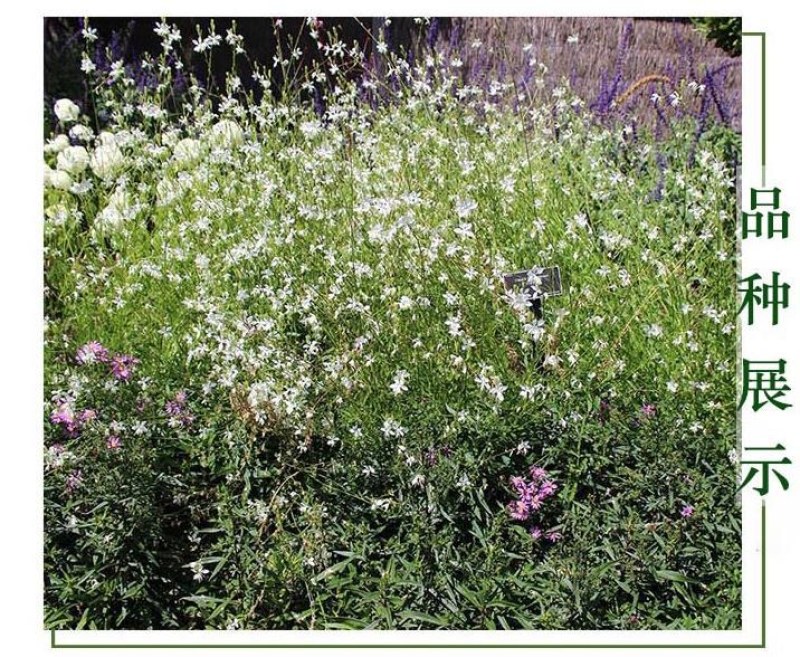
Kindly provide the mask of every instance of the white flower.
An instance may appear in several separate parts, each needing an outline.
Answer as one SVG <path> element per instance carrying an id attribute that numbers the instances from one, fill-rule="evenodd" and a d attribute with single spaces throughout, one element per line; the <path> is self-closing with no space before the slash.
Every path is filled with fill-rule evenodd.
<path id="1" fill-rule="evenodd" d="M 186 138 L 181 140 L 174 146 L 173 158 L 176 162 L 182 165 L 191 164 L 195 162 L 201 157 L 202 151 L 200 142 L 194 139 Z"/>
<path id="2" fill-rule="evenodd" d="M 54 106 L 54 111 L 59 121 L 63 123 L 73 122 L 77 120 L 80 114 L 80 109 L 74 102 L 66 98 L 57 100 Z"/>
<path id="3" fill-rule="evenodd" d="M 527 455 L 531 448 L 530 444 L 527 440 L 523 440 L 514 448 L 514 452 L 519 455 Z"/>
<path id="4" fill-rule="evenodd" d="M 113 145 L 122 146 L 129 137 L 129 133 L 126 131 L 121 131 L 117 133 L 107 132 L 109 131 L 103 131 L 98 136 L 96 141 L 98 145 Z"/>
<path id="5" fill-rule="evenodd" d="M 477 207 L 477 202 L 471 199 L 457 199 L 456 204 L 456 214 L 461 218 L 465 218 L 469 216 Z"/>
<path id="6" fill-rule="evenodd" d="M 44 153 L 59 153 L 70 146 L 69 138 L 63 134 L 59 134 L 51 140 L 46 143 L 44 147 Z"/>
<path id="7" fill-rule="evenodd" d="M 402 295 L 398 302 L 398 308 L 401 310 L 407 310 L 412 308 L 414 304 L 413 300 L 409 297 L 405 295 Z"/>
<path id="8" fill-rule="evenodd" d="M 543 361 L 543 366 L 549 369 L 553 369 L 558 367 L 561 360 L 560 357 L 554 354 L 550 354 L 545 357 Z"/>
<path id="9" fill-rule="evenodd" d="M 381 431 L 385 438 L 396 437 L 401 437 L 406 434 L 406 429 L 400 425 L 397 421 L 390 417 L 384 421 Z"/>
<path id="10" fill-rule="evenodd" d="M 496 401 L 504 401 L 504 394 L 507 389 L 507 386 L 503 385 L 497 377 L 493 382 L 493 384 L 489 390 L 490 394 L 495 397 Z"/>
<path id="11" fill-rule="evenodd" d="M 89 154 L 83 146 L 69 146 L 58 154 L 57 159 L 57 169 L 72 174 L 77 174 L 83 172 L 89 164 Z"/>
<path id="12" fill-rule="evenodd" d="M 69 134 L 74 140 L 85 142 L 90 142 L 94 136 L 93 130 L 89 127 L 81 124 L 77 124 L 70 129 Z"/>
<path id="13" fill-rule="evenodd" d="M 524 313 L 528 311 L 530 307 L 530 304 L 533 298 L 532 295 L 527 292 L 524 289 L 517 292 L 509 290 L 505 293 L 505 299 L 512 307 L 515 312 L 520 313 Z"/>
<path id="14" fill-rule="evenodd" d="M 195 581 L 202 582 L 210 571 L 208 569 L 204 568 L 203 564 L 197 561 L 189 563 L 189 567 L 193 573 L 193 578 Z"/>
<path id="15" fill-rule="evenodd" d="M 379 499 L 374 499 L 371 505 L 371 510 L 377 510 L 384 511 L 388 509 L 391 503 L 391 499 L 381 498 L 377 498 Z"/>
<path id="16" fill-rule="evenodd" d="M 454 230 L 457 236 L 463 239 L 469 239 L 474 238 L 474 234 L 472 225 L 467 222 L 461 222 Z"/>
<path id="17" fill-rule="evenodd" d="M 244 135 L 240 126 L 232 120 L 224 119 L 213 126 L 211 133 L 211 140 L 213 144 L 217 146 L 230 147 L 243 143 L 244 139 Z"/>
<path id="18" fill-rule="evenodd" d="M 427 481 L 425 476 L 420 473 L 414 476 L 411 481 L 411 485 L 417 487 L 424 487 Z"/>
<path id="19" fill-rule="evenodd" d="M 109 180 L 123 167 L 125 160 L 123 153 L 115 143 L 111 143 L 102 145 L 95 149 L 91 156 L 90 165 L 93 172 L 99 177 L 104 180 Z"/>
<path id="20" fill-rule="evenodd" d="M 676 393 L 678 389 L 678 384 L 673 381 L 668 381 L 666 385 L 667 388 L 670 393 Z"/>
<path id="21" fill-rule="evenodd" d="M 131 214 L 130 204 L 127 196 L 123 189 L 118 187 L 110 197 L 107 205 L 96 217 L 96 225 L 101 231 L 114 230 L 120 227 Z"/>
<path id="22" fill-rule="evenodd" d="M 650 324 L 644 327 L 645 331 L 645 336 L 653 338 L 657 338 L 663 335 L 663 329 L 660 325 L 656 324 Z"/>
<path id="23" fill-rule="evenodd" d="M 460 477 L 456 483 L 457 487 L 462 490 L 466 490 L 472 486 L 472 483 L 469 477 L 465 472 Z"/>
<path id="24" fill-rule="evenodd" d="M 68 190 L 72 184 L 72 180 L 68 173 L 60 170 L 56 171 L 45 165 L 44 176 L 45 185 L 54 188 L 64 190 Z"/>
<path id="25" fill-rule="evenodd" d="M 459 315 L 453 315 L 447 319 L 445 323 L 448 329 L 450 335 L 456 337 L 461 334 L 461 319 Z"/>
<path id="26" fill-rule="evenodd" d="M 407 384 L 409 377 L 409 373 L 405 370 L 396 370 L 393 381 L 390 386 L 392 393 L 396 396 L 408 390 Z"/>
<path id="27" fill-rule="evenodd" d="M 96 70 L 96 66 L 88 56 L 84 53 L 82 57 L 81 64 L 81 70 L 85 73 L 90 73 Z"/>

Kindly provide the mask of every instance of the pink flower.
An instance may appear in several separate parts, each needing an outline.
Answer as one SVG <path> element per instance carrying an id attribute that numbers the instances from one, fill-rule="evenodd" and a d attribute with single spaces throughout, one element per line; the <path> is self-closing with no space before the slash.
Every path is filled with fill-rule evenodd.
<path id="1" fill-rule="evenodd" d="M 82 473 L 79 469 L 69 474 L 66 483 L 66 489 L 68 494 L 73 493 L 82 483 Z"/>
<path id="2" fill-rule="evenodd" d="M 123 381 L 127 381 L 131 378 L 134 367 L 140 362 L 135 357 L 123 354 L 115 354 L 111 359 L 110 363 L 112 375 L 118 380 Z"/>
<path id="3" fill-rule="evenodd" d="M 544 499 L 552 496 L 556 492 L 557 488 L 557 484 L 550 479 L 544 481 L 541 485 L 539 489 L 539 495 Z"/>
<path id="4" fill-rule="evenodd" d="M 535 525 L 530 528 L 529 532 L 533 540 L 537 540 L 538 541 L 542 536 L 543 534 L 542 529 Z"/>
<path id="5" fill-rule="evenodd" d="M 648 419 L 654 418 L 656 414 L 656 407 L 652 404 L 643 404 L 641 408 L 641 412 L 644 417 Z"/>
<path id="6" fill-rule="evenodd" d="M 691 517 L 694 513 L 695 509 L 692 505 L 684 505 L 681 510 L 680 514 L 683 518 L 687 518 Z"/>
<path id="7" fill-rule="evenodd" d="M 530 511 L 529 507 L 521 500 L 516 500 L 509 503 L 508 508 L 510 514 L 513 519 L 519 521 L 524 521 L 529 517 Z"/>
<path id="8" fill-rule="evenodd" d="M 529 474 L 532 480 L 537 483 L 547 479 L 547 473 L 545 469 L 539 466 L 531 466 L 529 470 Z"/>
<path id="9" fill-rule="evenodd" d="M 96 410 L 92 409 L 85 409 L 78 414 L 78 420 L 81 425 L 96 419 L 98 415 Z"/>
<path id="10" fill-rule="evenodd" d="M 121 438 L 117 435 L 110 435 L 107 439 L 106 444 L 108 449 L 112 450 L 116 450 L 120 448 L 122 444 Z"/>
<path id="11" fill-rule="evenodd" d="M 550 542 L 555 543 L 561 540 L 563 536 L 560 532 L 554 531 L 550 531 L 545 534 L 545 539 Z"/>
<path id="12" fill-rule="evenodd" d="M 92 341 L 78 348 L 76 355 L 76 361 L 82 365 L 97 362 L 107 362 L 109 357 L 109 352 L 102 344 L 96 341 Z"/>

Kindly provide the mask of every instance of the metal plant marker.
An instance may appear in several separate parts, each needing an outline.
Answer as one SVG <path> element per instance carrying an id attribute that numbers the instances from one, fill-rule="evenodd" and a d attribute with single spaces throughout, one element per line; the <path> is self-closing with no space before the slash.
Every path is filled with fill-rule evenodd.
<path id="1" fill-rule="evenodd" d="M 526 294 L 530 296 L 530 306 L 537 319 L 542 319 L 542 299 L 549 296 L 558 296 L 563 294 L 560 267 L 554 266 L 551 267 L 536 267 L 503 274 L 503 279 L 506 290 L 512 290 L 520 288 Z"/>

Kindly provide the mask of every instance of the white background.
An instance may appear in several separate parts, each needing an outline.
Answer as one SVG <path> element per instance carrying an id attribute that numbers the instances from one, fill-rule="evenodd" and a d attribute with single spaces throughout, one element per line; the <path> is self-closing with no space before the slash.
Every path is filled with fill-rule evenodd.
<path id="1" fill-rule="evenodd" d="M 800 213 L 800 186 L 794 156 L 799 143 L 797 69 L 800 58 L 800 25 L 791 3 L 763 0 L 759 3 L 680 1 L 648 5 L 632 1 L 533 3 L 495 1 L 487 4 L 444 2 L 292 2 L 266 3 L 196 0 L 192 2 L 12 2 L 3 6 L 1 127 L 4 157 L 0 164 L 3 194 L 0 238 L 3 295 L 0 441 L 2 448 L 0 537 L 0 643 L 9 655 L 51 655 L 49 634 L 42 629 L 42 514 L 41 461 L 42 337 L 41 174 L 42 20 L 43 16 L 278 15 L 493 15 L 500 16 L 553 15 L 672 16 L 743 15 L 745 31 L 767 31 L 767 186 L 782 187 L 782 209 Z M 207 636 L 209 642 L 340 642 L 545 643 L 757 643 L 760 638 L 760 499 L 752 490 L 744 494 L 744 630 L 740 633 L 685 632 L 433 633 L 219 633 Z M 800 639 L 797 596 L 800 574 L 795 556 L 798 534 L 798 473 L 795 465 L 785 469 L 792 485 L 787 493 L 777 488 L 766 498 L 768 517 L 767 562 L 767 655 L 794 655 L 793 643 Z M 763 316 L 742 335 L 742 355 L 752 360 L 786 359 L 788 383 L 800 391 L 800 351 L 797 345 L 800 308 L 800 214 L 790 219 L 790 240 L 744 240 L 741 272 L 745 276 L 758 271 L 766 280 L 774 269 L 792 286 L 790 307 L 775 328 Z M 750 186 L 760 187 L 760 51 L 758 39 L 744 39 L 744 150 L 743 197 L 746 202 Z M 743 444 L 785 444 L 789 458 L 800 464 L 799 410 L 796 406 L 781 413 L 766 407 L 756 415 L 743 412 Z M 524 649 L 527 654 L 678 654 L 695 654 L 698 650 L 578 649 Z M 59 642 L 153 642 L 152 636 L 130 633 L 61 635 Z M 199 633 L 172 632 L 158 637 L 158 642 L 198 642 Z M 353 653 L 353 649 L 270 650 L 270 654 Z M 495 654 L 498 650 L 437 650 L 441 654 Z M 76 649 L 69 655 L 97 655 L 120 651 Z M 429 650 L 393 649 L 392 654 L 420 654 Z M 232 651 L 203 650 L 203 655 L 228 654 Z M 792 391 L 788 401 L 800 406 L 800 397 Z M 181 654 L 174 651 L 148 650 L 146 654 Z M 737 655 L 764 651 L 739 648 Z M 376 650 L 364 649 L 357 654 L 373 654 Z M 726 649 L 702 652 L 729 654 Z"/>

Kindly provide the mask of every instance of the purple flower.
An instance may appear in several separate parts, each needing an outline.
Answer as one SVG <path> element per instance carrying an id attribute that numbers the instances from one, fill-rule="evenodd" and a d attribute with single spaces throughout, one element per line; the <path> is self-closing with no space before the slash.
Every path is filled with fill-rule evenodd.
<path id="1" fill-rule="evenodd" d="M 107 439 L 106 444 L 108 449 L 112 450 L 116 450 L 120 448 L 122 444 L 121 438 L 117 435 L 110 435 Z"/>
<path id="2" fill-rule="evenodd" d="M 60 402 L 56 409 L 50 415 L 51 422 L 55 424 L 70 425 L 74 424 L 77 421 L 73 410 L 69 402 L 63 401 L 65 402 Z"/>
<path id="3" fill-rule="evenodd" d="M 540 527 L 534 525 L 530 528 L 529 532 L 532 538 L 537 541 L 540 540 L 543 535 L 543 533 Z"/>
<path id="4" fill-rule="evenodd" d="M 544 499 L 537 493 L 530 495 L 527 500 L 528 505 L 531 511 L 538 511 L 542 506 Z"/>
<path id="5" fill-rule="evenodd" d="M 79 426 L 81 426 L 96 419 L 98 415 L 97 411 L 93 409 L 83 409 L 78 415 L 78 420 Z"/>
<path id="6" fill-rule="evenodd" d="M 175 400 L 171 400 L 166 402 L 165 406 L 165 410 L 167 414 L 173 417 L 179 416 L 183 411 L 183 406 Z"/>
<path id="7" fill-rule="evenodd" d="M 534 482 L 538 483 L 546 479 L 548 475 L 545 469 L 539 466 L 531 466 L 529 470 L 529 474 L 531 478 Z"/>
<path id="8" fill-rule="evenodd" d="M 140 361 L 133 356 L 121 354 L 115 354 L 110 360 L 112 376 L 119 381 L 127 381 L 131 378 L 134 368 Z"/>
<path id="9" fill-rule="evenodd" d="M 548 479 L 542 483 L 539 489 L 539 495 L 544 499 L 545 499 L 554 495 L 557 489 L 557 484 L 553 481 Z"/>
<path id="10" fill-rule="evenodd" d="M 188 412 L 185 406 L 187 394 L 184 390 L 177 392 L 172 400 L 167 401 L 165 405 L 165 411 L 171 419 L 170 426 L 177 426 L 181 425 L 186 426 L 190 425 L 194 420 L 194 416 Z"/>
<path id="11" fill-rule="evenodd" d="M 69 436 L 73 437 L 78 434 L 82 424 L 80 416 L 75 414 L 74 410 L 70 402 L 66 401 L 62 401 L 50 415 L 50 420 L 53 424 L 61 426 Z"/>
<path id="12" fill-rule="evenodd" d="M 518 496 L 522 497 L 527 494 L 527 485 L 523 477 L 519 476 L 512 476 L 510 479 L 510 483 L 515 490 Z"/>
<path id="13" fill-rule="evenodd" d="M 687 518 L 691 517 L 694 513 L 695 509 L 692 505 L 684 505 L 681 510 L 680 514 L 683 518 Z"/>
<path id="14" fill-rule="evenodd" d="M 438 453 L 435 447 L 429 447 L 426 451 L 424 457 L 425 461 L 428 466 L 433 466 L 437 463 L 438 457 Z"/>
<path id="15" fill-rule="evenodd" d="M 656 414 L 656 407 L 652 404 L 643 404 L 641 408 L 641 412 L 644 417 L 648 419 L 654 418 Z"/>
<path id="16" fill-rule="evenodd" d="M 530 514 L 530 507 L 521 500 L 515 500 L 509 503 L 508 508 L 510 516 L 515 520 L 519 521 L 523 521 L 527 520 Z"/>
<path id="17" fill-rule="evenodd" d="M 81 365 L 97 362 L 107 362 L 109 358 L 109 352 L 102 344 L 97 341 L 92 341 L 78 348 L 76 355 L 76 361 Z"/>
<path id="18" fill-rule="evenodd" d="M 509 481 L 517 499 L 510 501 L 507 507 L 509 514 L 514 521 L 527 521 L 534 512 L 538 512 L 543 506 L 545 501 L 555 493 L 557 486 L 545 469 L 539 466 L 531 466 L 528 471 L 530 479 L 520 476 L 512 476 Z M 538 527 L 534 526 L 530 528 L 533 537 L 538 539 L 542 534 Z"/>
<path id="19" fill-rule="evenodd" d="M 73 493 L 82 483 L 83 478 L 81 470 L 76 470 L 69 474 L 67 478 L 66 485 L 66 489 L 68 494 Z"/>
<path id="20" fill-rule="evenodd" d="M 561 540 L 563 536 L 560 532 L 556 531 L 550 531 L 545 534 L 545 539 L 551 543 L 555 543 Z"/>

